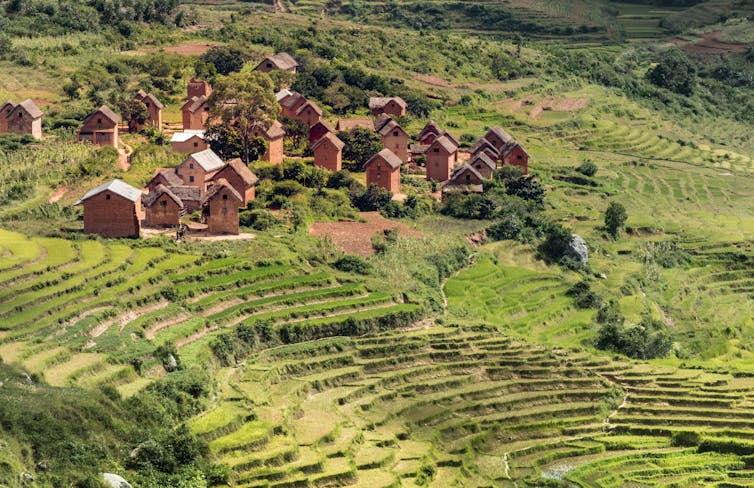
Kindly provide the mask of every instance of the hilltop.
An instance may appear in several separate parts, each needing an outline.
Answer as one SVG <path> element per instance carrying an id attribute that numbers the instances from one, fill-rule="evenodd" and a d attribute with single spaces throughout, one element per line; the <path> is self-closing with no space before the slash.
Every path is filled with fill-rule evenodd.
<path id="1" fill-rule="evenodd" d="M 0 1 L 0 101 L 32 99 L 44 111 L 43 140 L 0 134 L 0 484 L 11 486 L 101 486 L 100 472 L 120 473 L 136 486 L 484 486 L 751 486 L 754 427 L 751 423 L 754 287 L 750 274 L 754 237 L 754 20 L 751 0 L 478 2 L 455 1 L 105 2 Z M 530 153 L 529 171 L 544 193 L 541 205 L 512 190 L 516 176 L 502 171 L 486 183 L 486 195 L 437 200 L 430 181 L 404 171 L 401 184 L 411 201 L 365 205 L 361 164 L 345 161 L 352 174 L 336 177 L 312 167 L 306 143 L 287 136 L 283 165 L 249 164 L 260 180 L 255 201 L 241 212 L 241 229 L 254 239 L 174 241 L 171 233 L 146 239 L 107 239 L 83 235 L 81 209 L 72 205 L 88 190 L 115 177 L 141 189 L 159 168 L 176 166 L 184 159 L 165 143 L 180 126 L 187 81 L 196 76 L 212 81 L 284 50 L 300 65 L 290 87 L 321 106 L 325 121 L 369 116 L 368 97 L 401 96 L 409 105 L 399 124 L 414 138 L 430 118 L 457 137 L 463 153 L 493 126 L 503 126 Z M 141 88 L 163 101 L 165 130 L 122 134 L 120 150 L 131 153 L 130 165 L 119 164 L 117 150 L 75 143 L 75 131 L 94 106 L 118 104 Z M 558 232 L 581 235 L 590 250 L 587 266 L 546 253 Z M 628 217 L 618 238 L 611 237 L 603 221 L 609 203 L 621 203 Z M 338 238 L 320 237 L 333 227 L 354 234 L 346 253 Z"/>

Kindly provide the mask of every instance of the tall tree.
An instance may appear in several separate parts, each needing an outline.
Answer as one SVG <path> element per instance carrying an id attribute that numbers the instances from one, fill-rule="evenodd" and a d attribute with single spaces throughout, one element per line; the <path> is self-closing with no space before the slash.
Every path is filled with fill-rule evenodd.
<path id="1" fill-rule="evenodd" d="M 279 111 L 279 107 L 273 89 L 273 82 L 267 74 L 250 70 L 244 70 L 217 79 L 213 91 L 208 100 L 209 112 L 209 130 L 216 129 L 218 125 L 227 126 L 221 131 L 217 131 L 219 138 L 230 132 L 236 132 L 232 137 L 236 137 L 240 144 L 240 157 L 248 164 L 256 152 L 255 148 L 256 142 L 255 132 L 258 125 L 266 129 L 274 122 Z"/>

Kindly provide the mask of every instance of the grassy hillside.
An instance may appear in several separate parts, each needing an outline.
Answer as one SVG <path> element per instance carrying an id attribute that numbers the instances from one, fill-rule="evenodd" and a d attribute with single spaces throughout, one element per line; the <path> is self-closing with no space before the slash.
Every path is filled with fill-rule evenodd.
<path id="1" fill-rule="evenodd" d="M 584 486 L 751 486 L 754 453 L 751 417 L 754 284 L 752 280 L 754 164 L 751 10 L 748 1 L 612 2 L 602 1 L 414 2 L 283 0 L 281 13 L 267 2 L 132 2 L 118 10 L 109 2 L 34 2 L 0 1 L 0 100 L 32 98 L 45 110 L 45 141 L 0 136 L 0 484 L 20 487 L 29 474 L 38 486 L 98 486 L 101 471 L 120 473 L 137 486 Z M 373 237 L 377 255 L 347 258 L 332 241 L 307 234 L 309 223 L 359 217 L 349 187 L 327 187 L 305 156 L 279 170 L 253 163 L 262 180 L 253 207 L 243 213 L 250 241 L 175 242 L 171 239 L 113 240 L 82 236 L 81 209 L 70 206 L 89 188 L 115 176 L 142 186 L 156 169 L 182 160 L 152 134 L 123 136 L 135 150 L 129 171 L 118 168 L 116 152 L 75 145 L 72 133 L 93 105 L 116 103 L 140 87 L 152 91 L 166 104 L 165 121 L 178 124 L 185 83 L 192 75 L 218 77 L 200 55 L 215 47 L 238 49 L 250 65 L 274 51 L 288 50 L 301 64 L 293 87 L 319 103 L 327 120 L 366 115 L 368 96 L 400 94 L 412 107 L 400 124 L 415 135 L 430 117 L 461 139 L 464 149 L 494 125 L 504 126 L 532 155 L 530 168 L 547 192 L 527 238 L 467 245 L 467 240 L 516 211 L 499 180 L 487 203 L 496 210 L 488 219 L 454 218 L 426 194 L 431 185 L 409 176 L 402 183 L 417 205 L 392 204 L 382 211 L 413 233 Z M 613 304 L 628 331 L 659 322 L 672 342 L 666 357 L 638 361 L 598 348 L 601 306 L 579 304 L 571 290 L 586 283 L 598 304 Z M 582 236 L 589 246 L 590 265 L 575 269 L 541 260 L 542 228 L 557 224 Z M 620 202 L 629 213 L 625 232 L 613 240 L 602 226 L 609 202 Z M 656 66 L 678 61 L 689 70 L 689 84 L 650 81 Z M 576 169 L 587 161 L 597 165 L 588 177 Z"/>

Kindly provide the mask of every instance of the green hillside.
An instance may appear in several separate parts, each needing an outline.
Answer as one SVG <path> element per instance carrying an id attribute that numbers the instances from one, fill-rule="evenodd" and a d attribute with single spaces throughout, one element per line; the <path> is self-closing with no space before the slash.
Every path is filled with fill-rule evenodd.
<path id="1" fill-rule="evenodd" d="M 660 1 L 292 1 L 272 2 L 204 2 L 0 0 L 0 101 L 32 99 L 45 111 L 43 141 L 0 134 L 0 486 L 103 487 L 101 473 L 118 473 L 137 487 L 529 486 L 578 487 L 753 487 L 754 249 L 754 7 L 750 0 Z M 436 201 L 423 175 L 402 174 L 405 202 L 383 202 L 366 191 L 360 161 L 345 161 L 351 175 L 317 170 L 304 144 L 288 136 L 284 165 L 249 164 L 260 178 L 255 201 L 240 213 L 244 239 L 174 241 L 171 234 L 138 239 L 106 239 L 83 235 L 82 210 L 72 205 L 91 187 L 116 177 L 141 188 L 157 168 L 177 165 L 183 157 L 169 149 L 167 132 L 122 133 L 121 150 L 133 151 L 128 170 L 119 165 L 116 151 L 75 144 L 74 131 L 94 105 L 117 106 L 140 87 L 163 100 L 168 130 L 179 129 L 186 82 L 195 75 L 211 80 L 284 50 L 300 62 L 296 78 L 275 77 L 318 103 L 326 120 L 368 116 L 368 97 L 399 95 L 409 102 L 409 113 L 398 121 L 414 137 L 430 118 L 460 139 L 462 151 L 498 124 L 530 152 L 531 186 L 505 169 L 485 183 L 486 195 Z M 371 229 L 349 236 L 374 254 L 348 256 L 337 237 L 315 232 L 315 225 L 347 225 L 353 219 Z M 559 232 L 583 236 L 590 254 L 586 266 L 550 252 Z M 603 224 L 610 203 L 620 203 L 628 213 L 624 228 L 614 239 Z M 377 219 L 387 231 L 369 227 Z"/>

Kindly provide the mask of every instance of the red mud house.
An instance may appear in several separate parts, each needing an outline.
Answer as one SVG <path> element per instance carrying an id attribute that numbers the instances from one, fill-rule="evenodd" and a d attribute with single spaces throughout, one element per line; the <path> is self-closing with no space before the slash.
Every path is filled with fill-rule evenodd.
<path id="1" fill-rule="evenodd" d="M 208 227 L 208 231 L 213 234 L 232 234 L 237 235 L 239 232 L 239 212 L 238 210 L 242 203 L 243 198 L 236 191 L 225 179 L 220 179 L 215 181 L 203 199 L 204 214 Z"/>
<path id="2" fill-rule="evenodd" d="M 81 126 L 77 132 L 77 141 L 82 142 L 89 142 L 96 146 L 107 146 L 118 147 L 118 124 L 120 121 L 120 116 L 115 113 L 107 106 L 103 105 L 86 117 Z"/>
<path id="3" fill-rule="evenodd" d="M 462 166 L 455 169 L 452 174 L 450 179 L 445 184 L 442 189 L 443 194 L 454 191 L 459 191 L 467 193 L 483 193 L 483 176 L 473 167 L 467 164 Z"/>
<path id="4" fill-rule="evenodd" d="M 366 172 L 366 183 L 368 188 L 373 184 L 388 190 L 394 194 L 400 193 L 400 169 L 402 162 L 391 150 L 386 148 L 382 150 L 367 161 L 364 165 L 364 169 Z"/>
<path id="5" fill-rule="evenodd" d="M 201 151 L 207 149 L 209 146 L 204 139 L 204 130 L 188 130 L 186 131 L 174 133 L 171 138 L 171 146 L 173 151 L 184 154 L 188 154 Z"/>
<path id="6" fill-rule="evenodd" d="M 500 126 L 495 126 L 488 131 L 484 138 L 499 151 L 499 160 L 504 165 L 512 165 L 521 168 L 523 174 L 528 174 L 528 165 L 529 155 L 519 143 L 508 134 Z"/>
<path id="7" fill-rule="evenodd" d="M 295 118 L 299 108 L 307 102 L 307 99 L 299 93 L 289 93 L 280 98 L 278 102 L 281 108 L 280 114 L 282 117 Z"/>
<path id="8" fill-rule="evenodd" d="M 207 97 L 211 94 L 212 90 L 211 86 L 205 81 L 192 78 L 189 82 L 187 86 L 187 99 L 191 99 L 193 97 Z"/>
<path id="9" fill-rule="evenodd" d="M 139 235 L 139 214 L 142 191 L 116 179 L 90 190 L 75 205 L 83 204 L 84 210 L 84 234 L 97 234 L 104 237 L 133 237 Z"/>
<path id="10" fill-rule="evenodd" d="M 183 201 L 164 185 L 159 184 L 156 188 L 142 197 L 142 201 L 145 212 L 145 226 L 150 227 L 173 227 L 178 225 L 181 217 L 185 212 Z"/>
<path id="11" fill-rule="evenodd" d="M 467 164 L 472 167 L 485 179 L 492 179 L 494 172 L 497 168 L 497 165 L 495 161 L 488 157 L 486 153 L 483 151 L 472 157 Z"/>
<path id="12" fill-rule="evenodd" d="M 390 117 L 383 114 L 378 119 L 375 124 L 375 130 L 380 134 L 382 143 L 384 147 L 389 149 L 403 161 L 407 161 L 409 157 L 408 146 L 409 135 L 397 122 Z"/>
<path id="13" fill-rule="evenodd" d="M 182 179 L 183 185 L 198 187 L 202 196 L 205 194 L 212 178 L 225 164 L 220 157 L 215 154 L 210 148 L 206 150 L 189 155 L 182 163 L 175 168 L 176 174 Z"/>
<path id="14" fill-rule="evenodd" d="M 332 171 L 337 171 L 341 170 L 342 164 L 342 150 L 345 144 L 336 136 L 332 133 L 328 132 L 311 146 L 314 156 L 314 166 Z"/>
<path id="15" fill-rule="evenodd" d="M 267 149 L 260 159 L 273 164 L 278 164 L 282 163 L 284 154 L 283 151 L 283 140 L 285 133 L 281 123 L 277 121 L 273 121 L 271 125 L 266 129 L 261 125 L 256 125 L 252 131 L 252 136 L 264 139 L 267 144 Z"/>
<path id="16" fill-rule="evenodd" d="M 0 133 L 8 133 L 24 135 L 27 134 L 31 135 L 36 139 L 42 139 L 42 124 L 41 124 L 43 113 L 30 98 L 18 104 L 11 101 L 5 102 L 0 108 Z"/>
<path id="17" fill-rule="evenodd" d="M 314 102 L 308 101 L 300 106 L 296 112 L 295 118 L 303 122 L 307 127 L 311 128 L 315 124 L 320 121 L 323 112 Z"/>
<path id="18" fill-rule="evenodd" d="M 269 72 L 275 70 L 287 71 L 292 73 L 296 73 L 298 64 L 294 58 L 287 53 L 281 52 L 271 56 L 267 57 L 255 67 L 255 70 L 263 72 Z"/>
<path id="19" fill-rule="evenodd" d="M 239 157 L 228 162 L 227 165 L 217 172 L 213 178 L 213 183 L 224 180 L 233 187 L 242 198 L 240 206 L 244 207 L 255 198 L 255 187 L 258 181 L 257 177 L 243 162 Z"/>
<path id="20" fill-rule="evenodd" d="M 407 104 L 401 97 L 371 97 L 368 103 L 370 111 L 373 116 L 377 116 L 384 113 L 396 117 L 406 115 L 407 109 Z"/>
<path id="21" fill-rule="evenodd" d="M 325 120 L 320 120 L 309 128 L 309 143 L 313 144 L 320 140 L 324 136 L 328 133 L 334 132 L 334 128 L 327 123 Z"/>
<path id="22" fill-rule="evenodd" d="M 450 179 L 452 169 L 456 162 L 458 154 L 457 147 L 447 136 L 443 135 L 433 141 L 426 150 L 426 180 L 435 180 L 438 182 L 443 182 Z"/>
<path id="23" fill-rule="evenodd" d="M 150 124 L 159 130 L 162 128 L 162 114 L 163 104 L 151 93 L 146 94 L 143 90 L 139 90 L 133 98 L 135 100 L 140 101 L 146 106 L 149 116 L 146 123 Z M 133 127 L 129 127 L 130 131 L 137 132 L 143 128 L 145 124 L 134 123 Z"/>
<path id="24" fill-rule="evenodd" d="M 429 120 L 417 137 L 416 139 L 419 145 L 429 145 L 438 137 L 443 133 L 442 129 L 439 126 L 434 120 Z"/>
<path id="25" fill-rule="evenodd" d="M 181 107 L 183 127 L 184 131 L 191 130 L 204 130 L 206 122 L 209 116 L 209 108 L 207 104 L 207 97 L 203 96 L 191 98 Z"/>

